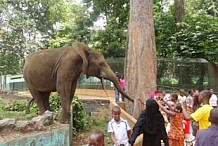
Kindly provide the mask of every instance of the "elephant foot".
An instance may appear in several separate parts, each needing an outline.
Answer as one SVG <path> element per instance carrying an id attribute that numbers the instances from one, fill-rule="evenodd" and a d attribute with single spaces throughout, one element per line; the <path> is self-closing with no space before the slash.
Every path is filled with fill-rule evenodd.
<path id="1" fill-rule="evenodd" d="M 70 114 L 65 114 L 67 113 L 63 114 L 62 113 L 60 120 L 59 119 L 60 123 L 65 124 L 69 124 L 70 122 Z"/>

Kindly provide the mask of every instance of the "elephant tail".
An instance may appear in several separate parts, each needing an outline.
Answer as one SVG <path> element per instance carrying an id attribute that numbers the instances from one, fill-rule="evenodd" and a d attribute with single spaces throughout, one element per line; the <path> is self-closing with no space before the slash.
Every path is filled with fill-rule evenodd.
<path id="1" fill-rule="evenodd" d="M 28 103 L 26 110 L 26 114 L 29 114 L 30 112 L 30 107 L 33 105 L 34 99 L 33 97 Z"/>

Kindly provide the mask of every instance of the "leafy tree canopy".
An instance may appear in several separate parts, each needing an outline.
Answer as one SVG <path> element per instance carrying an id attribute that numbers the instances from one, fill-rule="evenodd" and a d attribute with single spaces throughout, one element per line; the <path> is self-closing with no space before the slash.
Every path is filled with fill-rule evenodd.
<path id="1" fill-rule="evenodd" d="M 110 57 L 115 58 L 125 56 L 126 45 L 129 13 L 129 0 L 83 0 L 82 4 L 78 4 L 74 1 L 62 0 L 0 0 L 0 71 L 6 74 L 14 74 L 21 71 L 24 61 L 25 56 L 30 53 L 43 48 L 51 48 L 69 45 L 75 41 L 83 42 L 102 52 L 106 58 Z M 158 57 L 192 57 L 197 58 L 202 57 L 213 63 L 218 64 L 218 60 L 217 56 L 218 52 L 218 40 L 217 35 L 218 29 L 217 4 L 214 0 L 195 0 L 185 1 L 185 18 L 183 23 L 175 23 L 175 9 L 173 4 L 168 0 L 155 0 L 153 8 L 154 12 L 155 29 L 157 54 Z M 104 26 L 100 28 L 96 27 L 96 23 L 99 19 L 105 21 Z M 180 26 L 180 30 L 176 31 L 177 26 Z M 180 50 L 175 49 L 180 46 Z M 178 37 L 180 38 L 178 42 Z"/>

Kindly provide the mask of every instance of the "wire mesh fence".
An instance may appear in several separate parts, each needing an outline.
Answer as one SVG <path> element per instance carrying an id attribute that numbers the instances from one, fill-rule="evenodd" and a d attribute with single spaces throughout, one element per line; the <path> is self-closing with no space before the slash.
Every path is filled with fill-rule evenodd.
<path id="1" fill-rule="evenodd" d="M 200 90 L 206 89 L 213 88 L 215 92 L 218 92 L 218 66 L 210 64 L 207 60 L 199 58 L 197 59 L 189 58 L 183 59 L 179 58 L 175 59 L 170 59 L 158 58 L 157 63 L 157 84 L 159 88 L 160 91 L 164 90 L 172 92 L 178 92 L 179 89 L 182 88 L 186 90 L 192 89 L 202 91 Z M 107 61 L 109 65 L 114 72 L 118 72 L 121 74 L 125 73 L 124 72 L 124 58 L 119 58 L 111 59 L 111 58 L 107 60 Z M 89 81 L 79 80 L 78 83 L 78 88 L 91 88 L 98 89 L 102 88 L 100 80 L 96 80 L 90 79 Z M 113 87 L 109 81 L 106 81 L 106 88 L 108 89 L 112 89 Z"/>
<path id="2" fill-rule="evenodd" d="M 160 91 L 165 90 L 171 92 L 176 92 L 181 88 L 187 90 L 191 89 L 200 91 L 206 89 L 213 88 L 216 93 L 218 92 L 218 66 L 212 64 L 208 62 L 204 59 L 193 59 L 189 58 L 185 59 L 168 59 L 158 58 L 157 63 L 157 84 Z M 85 75 L 81 74 L 80 78 L 78 80 L 77 88 L 96 89 L 102 89 L 101 80 L 95 77 L 91 77 L 87 79 Z M 111 58 L 106 60 L 109 65 L 114 72 L 118 72 L 123 75 L 124 71 L 124 58 Z M 27 90 L 27 88 L 24 82 L 20 83 L 21 82 L 10 82 L 9 84 L 10 90 L 14 91 Z M 113 84 L 109 81 L 105 80 L 106 89 L 113 89 Z M 7 85 L 2 85 L 5 86 Z"/>

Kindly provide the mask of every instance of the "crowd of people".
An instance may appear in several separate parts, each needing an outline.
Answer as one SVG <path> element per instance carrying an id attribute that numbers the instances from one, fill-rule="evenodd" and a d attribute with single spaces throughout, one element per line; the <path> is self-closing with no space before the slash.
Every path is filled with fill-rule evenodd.
<path id="1" fill-rule="evenodd" d="M 143 101 L 139 98 L 138 100 L 140 104 L 142 104 L 144 108 L 139 117 L 133 129 L 130 128 L 128 121 L 120 117 L 121 111 L 119 106 L 114 106 L 112 109 L 112 118 L 108 125 L 107 131 L 110 135 L 114 146 L 133 146 L 135 142 L 137 137 L 141 134 L 143 134 L 143 146 L 195 146 L 216 146 L 218 143 L 218 110 L 217 105 L 218 103 L 217 96 L 214 94 L 213 89 L 205 90 L 198 92 L 191 90 L 187 90 L 187 96 L 184 94 L 186 93 L 184 89 L 180 89 L 178 94 L 173 93 L 173 94 L 164 91 L 160 93 L 157 86 L 151 94 L 150 94 L 149 98 Z M 164 118 L 164 114 L 165 112 L 168 118 Z"/>

